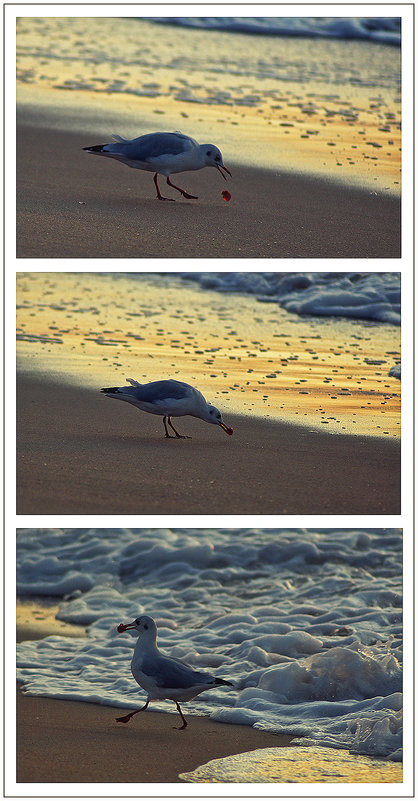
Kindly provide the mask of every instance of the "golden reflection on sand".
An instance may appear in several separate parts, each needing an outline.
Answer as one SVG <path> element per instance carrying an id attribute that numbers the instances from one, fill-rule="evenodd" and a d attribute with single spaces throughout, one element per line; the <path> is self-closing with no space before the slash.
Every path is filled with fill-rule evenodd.
<path id="1" fill-rule="evenodd" d="M 56 618 L 59 611 L 59 605 L 55 600 L 48 597 L 36 598 L 17 598 L 16 609 L 16 619 L 18 635 L 18 641 L 41 639 L 47 636 L 54 635 L 77 637 L 85 636 L 85 630 L 82 626 L 74 625 Z"/>
<path id="2" fill-rule="evenodd" d="M 212 141 L 222 149 L 226 163 L 241 162 L 284 170 L 300 170 L 398 193 L 400 189 L 401 155 L 401 107 L 395 77 L 400 81 L 400 50 L 369 43 L 268 37 L 203 31 L 159 25 L 144 20 L 93 18 L 33 18 L 20 18 L 17 28 L 17 97 L 19 105 L 49 106 L 56 112 L 74 109 L 74 125 L 99 129 L 109 138 L 118 123 L 124 129 L 115 132 L 132 138 L 152 130 L 181 130 L 203 142 Z"/>
<path id="3" fill-rule="evenodd" d="M 318 783 L 400 783 L 403 779 L 402 763 L 353 754 L 348 751 L 312 746 L 296 746 L 261 749 L 220 759 L 213 760 L 191 772 L 179 775 L 184 780 L 190 782 L 206 782 L 219 783 L 223 782 L 254 783 Z"/>
<path id="4" fill-rule="evenodd" d="M 400 381 L 387 374 L 400 356 L 400 330 L 398 326 L 324 317 L 301 318 L 282 309 L 275 303 L 261 303 L 252 298 L 200 290 L 171 274 L 142 274 L 137 280 L 113 273 L 17 273 L 17 343 L 18 363 L 21 369 L 41 371 L 78 385 L 94 387 L 123 385 L 128 377 L 144 382 L 172 377 L 193 384 L 224 413 L 255 414 L 332 431 L 390 437 L 400 436 Z"/>

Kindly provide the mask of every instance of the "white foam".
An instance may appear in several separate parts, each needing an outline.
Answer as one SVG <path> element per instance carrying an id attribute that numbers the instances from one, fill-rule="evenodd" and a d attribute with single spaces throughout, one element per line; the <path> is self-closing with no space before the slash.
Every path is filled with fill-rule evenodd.
<path id="1" fill-rule="evenodd" d="M 255 295 L 259 301 L 278 303 L 289 311 L 299 315 L 338 316 L 360 319 L 373 320 L 379 322 L 400 325 L 400 273 L 242 273 L 218 273 L 180 273 L 184 280 L 197 281 L 202 287 L 221 292 L 234 292 Z"/>
<path id="2" fill-rule="evenodd" d="M 294 17 L 287 17 L 279 18 L 275 17 L 263 18 L 241 17 L 212 17 L 208 18 L 180 17 L 152 18 L 155 22 L 207 30 L 220 30 L 232 33 L 268 35 L 270 36 L 348 39 L 361 39 L 391 45 L 400 45 L 401 37 L 401 19 L 396 17 L 372 18 L 364 17 L 358 18 Z"/>
<path id="3" fill-rule="evenodd" d="M 19 594 L 47 593 L 61 597 L 59 618 L 88 627 L 85 639 L 57 636 L 18 645 L 18 674 L 29 694 L 96 702 L 133 709 L 144 696 L 129 673 L 134 639 L 129 633 L 118 634 L 116 626 L 145 612 L 157 620 L 161 648 L 199 668 L 206 667 L 219 676 L 233 681 L 234 686 L 211 691 L 188 703 L 185 710 L 226 722 L 249 725 L 274 732 L 285 732 L 325 747 L 340 748 L 398 759 L 401 747 L 402 633 L 401 591 L 402 539 L 400 531 L 383 529 L 244 530 L 19 529 L 17 540 L 17 578 Z M 157 702 L 153 708 L 176 712 L 171 702 Z"/>

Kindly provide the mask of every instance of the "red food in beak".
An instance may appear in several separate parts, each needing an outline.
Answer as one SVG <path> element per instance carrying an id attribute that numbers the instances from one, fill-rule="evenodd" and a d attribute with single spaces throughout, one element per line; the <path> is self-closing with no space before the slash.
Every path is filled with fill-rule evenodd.
<path id="1" fill-rule="evenodd" d="M 231 195 L 229 191 L 225 190 L 221 192 L 222 196 L 223 196 L 224 200 L 228 202 L 231 198 Z"/>
<path id="2" fill-rule="evenodd" d="M 127 625 L 122 623 L 120 623 L 117 628 L 117 631 L 120 633 L 122 633 L 126 631 Z"/>

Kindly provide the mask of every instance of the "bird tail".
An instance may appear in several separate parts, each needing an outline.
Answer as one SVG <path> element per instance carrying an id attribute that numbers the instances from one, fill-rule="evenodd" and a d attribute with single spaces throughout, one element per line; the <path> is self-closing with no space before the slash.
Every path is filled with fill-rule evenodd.
<path id="1" fill-rule="evenodd" d="M 215 685 L 225 685 L 234 686 L 234 684 L 232 682 L 224 680 L 220 678 L 216 678 L 215 681 Z"/>
<path id="2" fill-rule="evenodd" d="M 115 133 L 111 134 L 112 139 L 116 142 L 122 143 L 126 143 L 131 141 L 131 140 L 124 138 L 117 134 L 113 134 Z"/>
<path id="3" fill-rule="evenodd" d="M 123 394 L 125 389 L 129 395 L 130 389 L 127 387 L 114 387 L 112 388 L 103 388 L 99 390 L 104 393 Z M 130 378 L 126 378 L 127 382 L 131 384 L 132 386 L 137 387 L 143 386 L 137 381 Z"/>

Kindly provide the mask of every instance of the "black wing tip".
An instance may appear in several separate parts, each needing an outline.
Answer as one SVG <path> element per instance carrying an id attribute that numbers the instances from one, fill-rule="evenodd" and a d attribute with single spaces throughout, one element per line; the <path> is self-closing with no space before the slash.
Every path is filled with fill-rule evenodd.
<path id="1" fill-rule="evenodd" d="M 228 681 L 218 678 L 216 678 L 215 683 L 219 685 L 223 685 L 234 686 L 234 685 L 232 682 Z"/>
<path id="2" fill-rule="evenodd" d="M 92 152 L 101 152 L 104 146 L 105 145 L 96 145 L 94 146 L 90 146 L 81 148 L 85 151 Z"/>
<path id="3" fill-rule="evenodd" d="M 107 393 L 114 393 L 118 391 L 118 387 L 115 387 L 111 388 L 102 388 L 101 387 L 100 392 Z"/>

